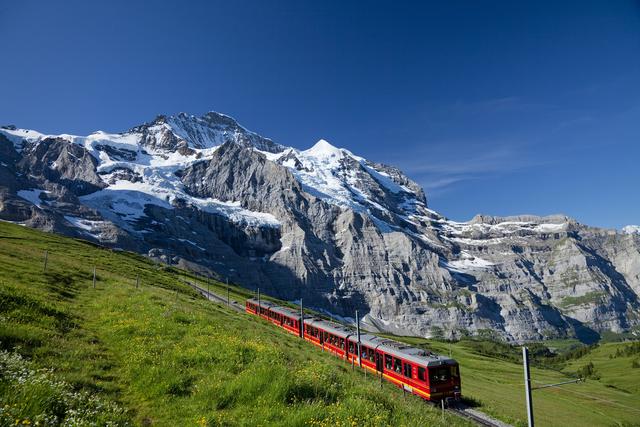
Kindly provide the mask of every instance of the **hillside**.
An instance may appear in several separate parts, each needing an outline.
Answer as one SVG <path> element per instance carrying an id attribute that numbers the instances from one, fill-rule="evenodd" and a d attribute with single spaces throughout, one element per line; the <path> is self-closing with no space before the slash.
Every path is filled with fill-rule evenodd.
<path id="1" fill-rule="evenodd" d="M 87 243 L 0 222 L 0 367 L 0 425 L 41 421 L 46 417 L 79 421 L 82 426 L 89 420 L 112 425 L 328 425 L 442 425 L 440 412 L 412 397 L 403 398 L 396 388 L 387 385 L 383 387 L 306 343 L 253 317 L 232 311 L 199 298 L 191 289 L 181 284 L 181 276 L 174 270 L 166 270 L 137 255 L 102 249 Z M 444 425 L 468 425 L 461 420 L 447 416 Z M 92 269 L 97 265 L 97 287 L 92 286 Z M 44 250 L 48 250 L 47 272 L 43 273 Z M 135 288 L 137 275 L 140 279 L 140 288 Z M 43 368 L 51 371 L 28 372 Z"/>
<path id="2" fill-rule="evenodd" d="M 183 272 L 161 267 L 135 254 L 102 249 L 88 243 L 0 222 L 0 339 L 3 365 L 51 369 L 50 378 L 55 382 L 65 381 L 72 390 L 85 390 L 90 397 L 69 397 L 64 386 L 36 387 L 37 382 L 18 385 L 7 374 L 0 380 L 0 425 L 12 425 L 16 419 L 33 421 L 42 412 L 65 414 L 60 408 L 96 407 L 104 420 L 142 425 L 307 425 L 440 425 L 440 413 L 412 396 L 404 399 L 398 389 L 385 384 L 381 390 L 379 384 L 302 341 L 255 318 L 226 309 L 197 297 L 191 289 L 182 285 Z M 534 392 L 534 404 L 539 425 L 559 426 L 603 425 L 634 425 L 640 412 L 640 369 L 630 368 L 634 356 L 607 357 L 625 344 L 606 344 L 565 366 L 566 372 L 573 372 L 592 360 L 602 379 Z M 447 354 L 449 350 L 460 363 L 465 396 L 482 410 L 517 426 L 525 425 L 521 366 L 503 357 L 488 357 L 472 342 L 445 343 L 414 338 L 403 339 Z M 534 384 L 558 382 L 568 378 L 560 372 L 535 367 L 532 372 Z M 232 287 L 231 298 L 240 301 L 248 294 L 241 288 Z M 461 419 L 447 417 L 444 425 L 467 425 Z M 47 272 L 43 274 L 43 251 L 49 250 Z M 92 285 L 92 265 L 97 265 L 96 290 Z M 211 282 L 212 290 L 225 291 L 225 285 Z M 15 362 L 15 353 L 25 356 L 23 361 Z M 136 288 L 136 276 L 140 277 L 140 288 Z"/>
<path id="3" fill-rule="evenodd" d="M 183 113 L 160 117 L 121 133 L 95 132 L 87 136 L 49 135 L 13 126 L 0 126 L 0 219 L 91 240 L 113 248 L 128 249 L 173 265 L 190 266 L 252 289 L 259 287 L 284 300 L 304 299 L 311 306 L 348 318 L 358 309 L 369 328 L 389 333 L 456 338 L 492 332 L 495 336 L 512 342 L 573 337 L 592 343 L 605 333 L 630 333 L 640 328 L 640 234 L 589 227 L 563 215 L 498 217 L 479 214 L 468 222 L 456 222 L 431 209 L 423 189 L 396 167 L 373 162 L 322 140 L 306 150 L 283 146 L 246 129 L 229 116 L 211 111 L 199 117 Z"/>
<path id="4" fill-rule="evenodd" d="M 564 427 L 571 426 L 640 426 L 640 389 L 640 369 L 632 368 L 632 361 L 638 359 L 638 355 L 609 359 L 608 355 L 629 344 L 625 343 L 609 343 L 598 346 L 582 357 L 571 357 L 568 362 L 557 363 L 544 357 L 534 358 L 535 365 L 531 368 L 532 386 L 537 387 L 547 384 L 554 384 L 576 378 L 576 372 L 592 361 L 597 375 L 587 378 L 586 382 L 532 391 L 536 425 Z M 486 341 L 462 341 L 451 344 L 417 338 L 395 337 L 414 345 L 424 345 L 438 352 L 446 353 L 451 350 L 452 356 L 460 363 L 464 396 L 476 402 L 480 410 L 517 426 L 526 427 L 526 417 L 522 365 L 520 359 L 520 348 Z M 532 348 L 542 348 L 536 344 Z"/>

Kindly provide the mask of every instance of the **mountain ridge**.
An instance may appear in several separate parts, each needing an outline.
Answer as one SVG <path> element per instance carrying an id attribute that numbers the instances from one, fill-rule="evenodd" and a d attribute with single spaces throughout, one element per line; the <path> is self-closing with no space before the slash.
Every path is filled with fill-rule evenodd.
<path id="1" fill-rule="evenodd" d="M 244 128 L 235 119 L 220 113 L 210 112 L 198 117 L 183 113 L 160 117 L 122 133 L 95 132 L 87 136 L 47 135 L 10 126 L 0 128 L 0 218 L 51 231 L 84 237 L 115 247 L 134 250 L 167 262 L 187 265 L 290 300 L 304 297 L 309 304 L 348 318 L 358 308 L 371 328 L 427 336 L 442 333 L 448 337 L 490 330 L 505 339 L 516 341 L 571 335 L 595 336 L 606 331 L 629 332 L 638 328 L 640 280 L 640 239 L 638 234 L 589 227 L 561 214 L 545 217 L 526 215 L 503 217 L 477 215 L 468 222 L 454 222 L 429 208 L 422 188 L 396 168 L 372 162 L 321 139 L 307 151 L 283 146 Z"/>

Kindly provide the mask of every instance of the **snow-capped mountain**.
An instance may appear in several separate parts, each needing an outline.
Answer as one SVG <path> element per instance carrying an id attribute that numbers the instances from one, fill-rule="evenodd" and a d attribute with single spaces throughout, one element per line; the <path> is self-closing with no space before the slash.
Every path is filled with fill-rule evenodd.
<path id="1" fill-rule="evenodd" d="M 622 232 L 628 234 L 640 234 L 640 226 L 636 225 L 629 225 L 624 227 L 623 226 Z"/>
<path id="2" fill-rule="evenodd" d="M 587 338 L 605 330 L 623 332 L 637 327 L 640 311 L 640 233 L 628 226 L 622 233 L 588 227 L 562 216 L 545 217 L 525 216 L 506 218 L 479 216 L 468 222 L 454 222 L 429 208 L 423 190 L 398 169 L 369 161 L 322 139 L 306 151 L 283 146 L 242 127 L 229 116 L 212 112 L 200 117 L 184 114 L 165 116 L 122 133 L 96 132 L 88 136 L 48 135 L 7 125 L 0 129 L 0 215 L 2 219 L 98 241 L 106 245 L 134 250 L 171 263 L 178 263 L 292 300 L 303 297 L 309 304 L 349 318 L 356 308 L 365 313 L 369 328 L 424 335 L 442 334 L 491 333 L 516 341 L 571 335 Z"/>

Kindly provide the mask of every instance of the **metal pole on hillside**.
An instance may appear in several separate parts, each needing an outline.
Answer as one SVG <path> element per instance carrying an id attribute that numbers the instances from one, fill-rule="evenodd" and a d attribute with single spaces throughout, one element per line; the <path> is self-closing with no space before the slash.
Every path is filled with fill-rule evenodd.
<path id="1" fill-rule="evenodd" d="M 299 334 L 301 338 L 304 338 L 304 317 L 303 304 L 303 300 L 301 297 L 300 302 L 300 332 Z"/>
<path id="2" fill-rule="evenodd" d="M 526 403 L 527 407 L 528 427 L 534 427 L 534 423 L 533 408 L 531 392 L 531 381 L 530 376 L 529 361 L 528 348 L 523 346 L 522 349 L 523 361 L 524 377 L 525 383 Z"/>
<path id="3" fill-rule="evenodd" d="M 357 356 L 360 368 L 361 366 L 362 368 L 361 351 L 361 341 L 360 322 L 359 315 L 357 309 L 355 312 L 356 319 L 357 335 Z"/>
<path id="4" fill-rule="evenodd" d="M 93 287 L 95 290 L 96 284 L 96 268 L 94 265 L 93 272 Z"/>
<path id="5" fill-rule="evenodd" d="M 45 274 L 47 270 L 48 258 L 48 250 L 45 250 L 44 255 L 44 267 L 43 271 Z"/>
<path id="6" fill-rule="evenodd" d="M 207 299 L 210 299 L 210 279 L 208 275 L 207 278 Z"/>
<path id="7" fill-rule="evenodd" d="M 136 277 L 136 289 L 139 288 L 139 273 Z"/>
<path id="8" fill-rule="evenodd" d="M 227 305 L 230 306 L 230 289 L 229 284 L 228 277 L 226 277 L 227 296 Z"/>

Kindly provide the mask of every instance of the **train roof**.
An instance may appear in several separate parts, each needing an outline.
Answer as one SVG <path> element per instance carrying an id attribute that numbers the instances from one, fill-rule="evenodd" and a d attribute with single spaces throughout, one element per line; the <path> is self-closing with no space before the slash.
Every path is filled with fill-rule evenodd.
<path id="1" fill-rule="evenodd" d="M 382 341 L 379 346 L 378 349 L 385 353 L 416 363 L 423 366 L 433 367 L 443 365 L 452 365 L 457 363 L 456 361 L 448 357 L 442 356 L 427 350 L 410 346 L 390 339 L 381 339 Z"/>
<path id="2" fill-rule="evenodd" d="M 305 319 L 304 323 L 314 327 L 320 328 L 334 335 L 338 336 L 342 338 L 346 338 L 352 335 L 356 335 L 356 331 L 352 329 L 345 326 L 320 319 L 316 318 L 310 319 Z"/>
<path id="3" fill-rule="evenodd" d="M 260 301 L 260 306 L 266 308 L 267 308 L 271 311 L 290 317 L 295 318 L 299 318 L 300 313 L 297 310 L 287 307 L 280 306 L 268 301 Z M 246 301 L 253 303 L 258 306 L 258 300 L 255 298 L 251 298 Z M 305 318 L 308 318 L 310 316 L 305 315 Z"/>
<path id="4" fill-rule="evenodd" d="M 269 301 L 263 300 L 258 301 L 258 299 L 256 298 L 251 298 L 247 300 L 247 301 L 257 305 L 258 305 L 259 303 L 260 307 L 269 308 L 278 307 L 276 304 Z"/>
<path id="5" fill-rule="evenodd" d="M 270 308 L 271 311 L 278 313 L 285 316 L 294 318 L 298 319 L 300 316 L 300 312 L 290 308 L 286 307 L 279 306 L 275 306 Z"/>

